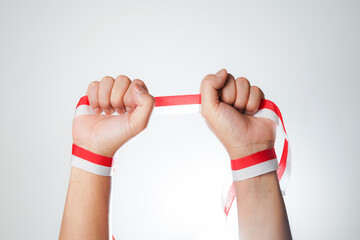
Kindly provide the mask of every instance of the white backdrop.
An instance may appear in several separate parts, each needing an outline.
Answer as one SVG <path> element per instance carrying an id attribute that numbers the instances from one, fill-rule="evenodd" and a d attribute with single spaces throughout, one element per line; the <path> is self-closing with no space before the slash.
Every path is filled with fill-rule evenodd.
<path id="1" fill-rule="evenodd" d="M 283 113 L 292 145 L 293 165 L 292 176 L 285 199 L 294 239 L 356 239 L 360 232 L 358 225 L 360 191 L 358 170 L 360 166 L 358 151 L 360 140 L 359 118 L 360 28 L 359 1 L 152 1 L 0 1 L 0 98 L 2 109 L 0 124 L 0 140 L 1 162 L 0 239 L 56 239 L 59 232 L 69 176 L 71 144 L 71 126 L 74 107 L 90 82 L 108 75 L 115 77 L 121 74 L 144 80 L 154 96 L 197 93 L 203 77 L 224 67 L 236 77 L 244 76 L 263 89 L 267 97 L 277 103 Z M 147 130 L 126 144 L 117 154 L 113 191 L 112 228 L 117 239 L 234 239 L 235 222 L 225 223 L 220 206 L 220 193 L 228 159 L 222 146 L 208 129 L 200 115 L 152 117 Z"/>

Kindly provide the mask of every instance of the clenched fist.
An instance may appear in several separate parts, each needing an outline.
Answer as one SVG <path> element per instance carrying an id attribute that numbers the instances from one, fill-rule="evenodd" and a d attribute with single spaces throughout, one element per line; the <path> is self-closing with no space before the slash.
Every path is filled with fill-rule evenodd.
<path id="1" fill-rule="evenodd" d="M 201 109 L 202 114 L 210 128 L 224 145 L 231 159 L 236 159 L 244 157 L 260 151 L 272 148 L 274 144 L 276 132 L 276 125 L 269 119 L 253 117 L 257 110 L 262 99 L 264 99 L 264 95 L 260 88 L 255 86 L 251 86 L 248 80 L 244 78 L 235 78 L 224 69 L 215 74 L 210 74 L 205 77 L 201 84 L 201 100 L 202 104 Z"/>
<path id="2" fill-rule="evenodd" d="M 149 94 L 146 85 L 142 81 L 137 79 L 132 81 L 126 76 L 121 75 L 114 79 L 111 77 L 104 77 L 101 82 L 97 81 L 92 82 L 89 86 L 87 92 L 91 108 L 95 111 L 96 115 L 80 115 L 76 117 L 73 122 L 73 143 L 78 146 L 97 154 L 109 157 L 113 156 L 120 146 L 143 130 L 147 125 L 155 102 L 154 97 Z M 111 115 L 115 111 L 121 115 Z M 104 111 L 106 114 L 99 114 Z"/>

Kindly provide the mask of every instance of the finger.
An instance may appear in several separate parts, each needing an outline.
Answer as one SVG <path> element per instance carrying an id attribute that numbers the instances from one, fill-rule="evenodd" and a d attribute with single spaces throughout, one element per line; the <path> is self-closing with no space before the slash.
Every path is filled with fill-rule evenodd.
<path id="1" fill-rule="evenodd" d="M 135 79 L 131 84 L 126 93 L 124 99 L 124 103 L 126 107 L 130 109 L 130 124 L 131 128 L 134 132 L 135 135 L 145 129 L 147 125 L 152 111 L 155 103 L 154 97 L 149 94 L 146 86 L 141 80 Z"/>
<path id="2" fill-rule="evenodd" d="M 138 79 L 134 79 L 131 83 L 123 98 L 123 100 L 124 106 L 127 112 L 132 113 L 135 109 L 137 106 L 136 102 L 135 101 L 135 93 L 137 93 L 134 88 L 138 85 L 144 89 L 147 93 L 147 89 L 146 86 L 142 81 Z M 139 90 L 140 92 L 140 89 L 136 89 Z"/>
<path id="3" fill-rule="evenodd" d="M 90 83 L 87 91 L 89 102 L 91 107 L 96 114 L 100 114 L 101 113 L 100 106 L 98 100 L 98 91 L 100 83 L 99 81 L 94 81 Z"/>
<path id="4" fill-rule="evenodd" d="M 110 100 L 110 95 L 113 87 L 114 81 L 115 80 L 111 77 L 105 76 L 107 77 L 102 78 L 101 82 L 100 83 L 99 90 L 98 94 L 99 104 L 101 108 L 106 114 L 110 114 L 113 113 L 114 110 L 111 105 Z"/>
<path id="5" fill-rule="evenodd" d="M 121 75 L 115 79 L 115 81 L 112 90 L 110 100 L 111 105 L 115 110 L 117 112 L 120 114 L 126 112 L 123 100 L 125 94 L 131 83 L 131 81 L 127 76 Z"/>
<path id="6" fill-rule="evenodd" d="M 236 99 L 234 105 L 234 106 L 239 112 L 244 113 L 244 112 L 246 108 L 249 96 L 250 87 L 250 83 L 249 82 L 246 78 L 240 77 L 235 80 L 236 84 Z"/>
<path id="7" fill-rule="evenodd" d="M 260 88 L 256 86 L 252 86 L 251 85 L 249 98 L 246 107 L 246 114 L 251 116 L 255 114 L 257 111 L 259 107 L 261 100 L 264 99 L 264 94 Z"/>
<path id="8" fill-rule="evenodd" d="M 201 112 L 203 116 L 207 115 L 212 112 L 216 111 L 216 110 L 220 103 L 219 96 L 219 91 L 225 84 L 227 76 L 227 70 L 223 69 L 215 74 L 210 74 L 208 75 L 202 80 L 200 88 L 201 98 Z"/>
<path id="9" fill-rule="evenodd" d="M 230 105 L 233 105 L 236 99 L 236 88 L 235 81 L 234 77 L 230 74 L 228 74 L 224 87 L 221 89 L 220 96 L 221 101 Z"/>

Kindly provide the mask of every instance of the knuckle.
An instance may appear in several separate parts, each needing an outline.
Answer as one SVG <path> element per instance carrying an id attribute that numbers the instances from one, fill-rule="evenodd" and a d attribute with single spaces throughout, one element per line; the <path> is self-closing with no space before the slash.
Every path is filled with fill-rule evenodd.
<path id="1" fill-rule="evenodd" d="M 251 86 L 251 92 L 254 94 L 261 95 L 262 93 L 262 91 L 259 87 L 255 86 Z"/>
<path id="2" fill-rule="evenodd" d="M 235 80 L 236 82 L 236 84 L 241 84 L 242 86 L 242 84 L 250 86 L 250 83 L 248 79 L 244 77 L 240 77 Z"/>
<path id="3" fill-rule="evenodd" d="M 217 76 L 213 74 L 207 74 L 203 79 L 200 85 L 200 87 L 201 89 L 210 84 L 212 84 L 210 83 L 217 79 Z"/>
<path id="4" fill-rule="evenodd" d="M 97 86 L 101 83 L 98 81 L 93 81 L 89 84 L 89 88 L 92 88 Z"/>
<path id="5" fill-rule="evenodd" d="M 235 82 L 235 78 L 232 74 L 228 73 L 228 79 L 234 80 Z"/>
<path id="6" fill-rule="evenodd" d="M 113 78 L 109 76 L 106 76 L 102 78 L 101 81 L 102 82 L 111 82 L 115 80 Z"/>
<path id="7" fill-rule="evenodd" d="M 123 75 L 119 75 L 118 78 L 117 76 L 115 80 L 118 81 L 131 82 L 131 81 L 127 76 Z"/>
<path id="8" fill-rule="evenodd" d="M 133 82 L 134 84 L 138 84 L 141 85 L 148 93 L 148 89 L 145 83 L 143 83 L 145 82 L 139 79 L 134 79 Z"/>
<path id="9" fill-rule="evenodd" d="M 214 79 L 217 79 L 217 76 L 214 74 L 208 74 L 204 77 L 203 81 L 210 81 Z"/>
<path id="10" fill-rule="evenodd" d="M 138 79 L 134 79 L 133 82 L 136 83 L 140 84 L 144 84 L 144 82 L 142 80 Z"/>
<path id="11" fill-rule="evenodd" d="M 145 84 L 142 80 L 138 79 L 135 79 L 131 82 L 134 84 L 138 84 L 142 86 L 145 86 Z"/>

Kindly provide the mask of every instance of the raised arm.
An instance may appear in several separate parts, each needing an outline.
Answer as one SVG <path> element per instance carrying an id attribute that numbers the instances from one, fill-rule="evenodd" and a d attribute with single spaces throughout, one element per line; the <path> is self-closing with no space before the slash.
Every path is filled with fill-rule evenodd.
<path id="1" fill-rule="evenodd" d="M 274 123 L 269 119 L 253 117 L 259 107 L 260 101 L 264 99 L 264 95 L 260 88 L 250 85 L 248 80 L 244 78 L 235 78 L 224 69 L 217 73 L 208 75 L 203 79 L 201 86 L 202 114 L 210 128 L 223 144 L 232 160 L 240 159 L 264 150 L 273 149 L 276 131 Z M 237 200 L 239 235 L 241 239 L 292 239 L 284 202 L 281 194 L 277 177 L 275 170 L 268 173 L 234 182 Z"/>
<path id="2" fill-rule="evenodd" d="M 155 102 L 153 97 L 149 93 L 144 83 L 140 80 L 135 80 L 131 81 L 125 76 L 120 76 L 115 79 L 109 77 L 105 77 L 99 82 L 94 82 L 90 84 L 87 92 L 90 105 L 96 114 L 94 115 L 80 115 L 76 117 L 73 122 L 73 143 L 77 146 L 89 152 L 110 158 L 112 158 L 117 150 L 128 140 L 139 133 L 146 127 Z M 73 166 L 71 170 L 71 174 L 59 239 L 63 240 L 90 239 L 104 239 L 108 240 L 110 236 L 109 229 L 109 202 L 111 183 L 111 177 L 98 175 Z M 121 115 L 111 115 L 114 111 L 118 112 Z M 100 114 L 103 110 L 107 115 Z"/>

